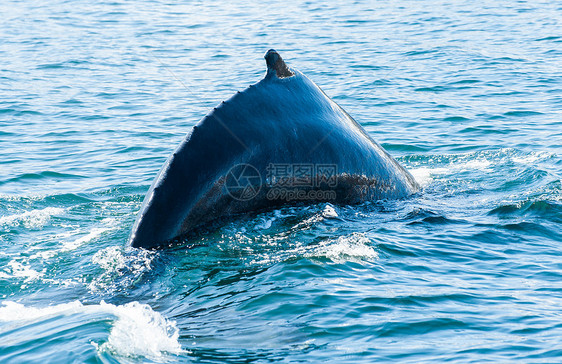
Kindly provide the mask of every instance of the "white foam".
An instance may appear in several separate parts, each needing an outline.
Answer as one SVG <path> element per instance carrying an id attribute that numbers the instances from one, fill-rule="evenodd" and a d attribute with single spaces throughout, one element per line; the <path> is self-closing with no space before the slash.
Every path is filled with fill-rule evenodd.
<path id="1" fill-rule="evenodd" d="M 482 171 L 488 170 L 492 163 L 492 162 L 486 159 L 474 159 L 476 160 L 471 160 L 461 164 L 457 165 L 455 169 L 462 171 L 479 170 L 484 170 Z"/>
<path id="2" fill-rule="evenodd" d="M 55 234 L 45 238 L 46 240 L 55 241 L 63 245 L 58 249 L 54 249 L 50 248 L 46 250 L 38 246 L 32 247 L 29 251 L 41 250 L 30 256 L 30 259 L 49 259 L 62 252 L 66 252 L 74 250 L 87 243 L 98 238 L 103 234 L 107 232 L 118 228 L 116 219 L 111 218 L 107 218 L 101 221 L 107 226 L 101 227 L 97 227 L 86 229 L 82 229 L 69 225 L 61 225 L 61 227 L 73 229 L 71 231 L 67 231 Z"/>
<path id="3" fill-rule="evenodd" d="M 0 311 L 0 322 L 30 321 L 49 318 L 54 316 L 80 314 L 92 315 L 95 320 L 105 321 L 106 317 L 100 319 L 99 315 L 111 316 L 115 319 L 106 341 L 100 345 L 94 344 L 99 351 L 112 353 L 119 356 L 138 357 L 145 357 L 151 359 L 162 357 L 164 353 L 178 354 L 182 352 L 178 339 L 179 331 L 174 321 L 168 320 L 159 313 L 152 310 L 149 305 L 133 302 L 122 305 L 117 305 L 108 304 L 102 301 L 99 305 L 84 305 L 78 301 L 40 308 L 32 307 L 9 301 L 4 301 Z"/>
<path id="4" fill-rule="evenodd" d="M 61 208 L 52 207 L 48 207 L 43 209 L 28 211 L 22 213 L 0 217 L 0 225 L 15 226 L 22 225 L 29 229 L 39 229 L 45 226 L 52 216 L 62 214 L 65 210 Z"/>
<path id="5" fill-rule="evenodd" d="M 325 218 L 334 218 L 338 217 L 338 215 L 335 209 L 332 205 L 328 204 L 327 204 L 322 212 L 322 216 Z"/>
<path id="6" fill-rule="evenodd" d="M 131 254 L 124 254 L 122 247 L 112 246 L 101 250 L 96 253 L 92 259 L 93 263 L 99 265 L 103 271 L 100 275 L 95 277 L 89 285 L 89 289 L 94 292 L 99 290 L 104 291 L 121 288 L 129 284 L 147 271 L 151 270 L 151 262 L 157 253 L 153 251 L 135 249 L 128 252 Z M 119 281 L 115 278 L 123 276 L 127 278 Z"/>
<path id="7" fill-rule="evenodd" d="M 433 168 L 425 167 L 411 168 L 409 171 L 417 182 L 423 187 L 427 186 L 433 181 L 434 177 L 454 173 L 478 170 L 485 171 L 490 171 L 490 168 L 493 162 L 481 156 L 476 159 L 471 159 L 476 157 L 472 154 L 461 156 L 460 159 L 449 163 L 444 167 L 437 167 Z M 441 161 L 434 161 L 433 159 L 429 162 L 439 164 Z"/>
<path id="8" fill-rule="evenodd" d="M 93 228 L 88 234 L 72 241 L 68 241 L 63 243 L 62 251 L 68 251 L 73 250 L 94 239 L 98 237 L 103 233 L 110 230 L 110 228 Z"/>
<path id="9" fill-rule="evenodd" d="M 330 259 L 336 263 L 340 263 L 350 261 L 372 260 L 378 258 L 378 254 L 371 245 L 372 243 L 366 235 L 361 233 L 352 233 L 351 235 L 339 237 L 338 239 L 324 241 L 313 251 L 306 255 L 310 257 L 325 257 Z"/>
<path id="10" fill-rule="evenodd" d="M 512 158 L 512 161 L 516 163 L 527 165 L 533 164 L 538 161 L 550 158 L 552 154 L 545 152 L 533 152 L 529 154 L 529 155 L 517 157 L 517 156 Z"/>
<path id="11" fill-rule="evenodd" d="M 67 241 L 63 243 L 62 251 L 66 251 L 73 250 L 97 238 L 102 234 L 117 228 L 117 220 L 113 218 L 108 218 L 101 220 L 105 227 L 99 227 L 93 228 L 85 235 L 77 239 L 71 241 Z M 72 234 L 73 235 L 81 234 L 84 232 L 79 232 L 76 234 Z"/>
<path id="12" fill-rule="evenodd" d="M 11 260 L 7 265 L 5 269 L 10 271 L 3 272 L 3 277 L 6 278 L 14 278 L 12 277 L 24 278 L 24 282 L 29 282 L 39 278 L 45 273 L 39 272 L 15 260 Z"/>
<path id="13" fill-rule="evenodd" d="M 31 202 L 42 200 L 45 198 L 45 195 L 35 194 L 20 194 L 16 195 L 3 193 L 0 193 L 0 200 L 14 202 L 27 201 L 25 202 L 33 201 Z"/>
<path id="14" fill-rule="evenodd" d="M 163 317 L 160 313 L 153 311 L 149 305 L 136 302 L 132 302 L 121 306 L 116 306 L 102 302 L 100 306 L 118 317 L 112 328 L 109 336 L 107 342 L 98 347 L 98 350 L 111 352 L 121 356 L 141 356 L 150 358 L 159 357 L 164 353 L 180 354 L 182 351 L 181 347 L 178 341 L 179 335 L 179 331 L 174 322 L 170 321 Z"/>
<path id="15" fill-rule="evenodd" d="M 126 260 L 119 247 L 113 246 L 101 250 L 96 253 L 92 259 L 92 262 L 99 265 L 103 269 L 107 271 L 112 271 L 120 269 L 126 267 Z"/>
<path id="16" fill-rule="evenodd" d="M 77 313 L 79 308 L 83 307 L 79 301 L 75 301 L 68 303 L 40 308 L 28 307 L 18 303 L 10 301 L 5 301 L 1 303 L 5 306 L 0 308 L 0 322 L 30 321 L 42 318 L 46 318 L 57 315 Z"/>
<path id="17" fill-rule="evenodd" d="M 417 168 L 411 169 L 409 171 L 420 186 L 424 187 L 430 184 L 433 180 L 433 176 L 446 173 L 449 170 L 446 168 L 434 168 L 421 167 Z"/>

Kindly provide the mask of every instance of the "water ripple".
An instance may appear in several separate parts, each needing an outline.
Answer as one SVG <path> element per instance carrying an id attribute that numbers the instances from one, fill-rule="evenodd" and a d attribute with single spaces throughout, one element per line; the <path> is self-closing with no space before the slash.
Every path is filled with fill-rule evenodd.
<path id="1" fill-rule="evenodd" d="M 80 6 L 70 0 L 41 4 L 8 0 L 1 3 L 0 54 L 6 60 L 0 68 L 0 296 L 0 361 L 153 362 L 351 362 L 514 362 L 560 361 L 560 308 L 562 195 L 560 114 L 562 78 L 559 71 L 561 38 L 556 27 L 560 5 L 549 1 L 477 4 L 468 2 L 353 2 L 347 3 L 273 2 L 266 8 L 254 2 L 101 2 Z M 259 80 L 265 71 L 262 54 L 274 46 L 288 62 L 308 76 L 365 127 L 368 133 L 415 175 L 423 190 L 406 200 L 370 202 L 359 206 L 297 205 L 248 215 L 175 248 L 154 252 L 125 248 L 129 232 L 145 194 L 163 162 L 195 124 L 218 103 Z"/>

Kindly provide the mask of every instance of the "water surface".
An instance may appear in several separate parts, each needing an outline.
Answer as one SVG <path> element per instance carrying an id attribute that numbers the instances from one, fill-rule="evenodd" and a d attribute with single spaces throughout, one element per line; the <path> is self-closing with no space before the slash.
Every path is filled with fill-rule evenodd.
<path id="1" fill-rule="evenodd" d="M 561 4 L 543 1 L 500 1 L 488 6 L 466 1 L 317 3 L 303 2 L 262 4 L 248 0 L 226 5 L 222 2 L 110 1 L 4 1 L 0 6 L 0 318 L 0 362 L 75 362 L 366 362 L 487 361 L 558 362 L 562 356 L 561 335 L 562 150 Z M 424 187 L 421 194 L 402 201 L 379 201 L 357 206 L 292 206 L 236 221 L 183 247 L 153 252 L 126 248 L 126 240 L 144 196 L 161 165 L 194 124 L 221 101 L 261 79 L 265 71 L 264 52 L 275 47 L 290 65 L 304 72 L 369 131 Z"/>

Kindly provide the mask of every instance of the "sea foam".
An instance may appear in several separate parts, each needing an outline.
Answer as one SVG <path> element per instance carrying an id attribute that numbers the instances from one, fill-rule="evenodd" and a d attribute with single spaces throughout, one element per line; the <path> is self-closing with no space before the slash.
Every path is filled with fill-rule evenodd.
<path id="1" fill-rule="evenodd" d="M 178 341 L 179 331 L 174 322 L 167 319 L 147 305 L 135 301 L 122 305 L 112 305 L 101 300 L 100 304 L 85 305 L 78 301 L 39 308 L 5 300 L 0 307 L 0 322 L 10 323 L 12 327 L 20 323 L 24 325 L 30 321 L 39 321 L 35 324 L 40 327 L 41 321 L 56 319 L 63 316 L 82 315 L 91 316 L 91 320 L 98 321 L 113 320 L 109 334 L 106 341 L 101 343 L 92 343 L 100 353 L 105 352 L 118 356 L 131 357 L 144 357 L 150 359 L 157 359 L 166 354 L 178 354 L 183 352 Z"/>
<path id="2" fill-rule="evenodd" d="M 64 211 L 64 209 L 55 207 L 47 207 L 47 208 L 28 211 L 16 214 L 5 216 L 0 216 L 0 226 L 9 226 L 13 227 L 15 226 L 22 225 L 28 229 L 40 229 L 46 225 L 52 216 L 62 214 Z"/>
<path id="3" fill-rule="evenodd" d="M 336 239 L 330 239 L 322 242 L 311 252 L 305 255 L 309 257 L 324 257 L 329 259 L 336 263 L 342 263 L 349 261 L 373 260 L 378 258 L 378 254 L 372 246 L 372 243 L 366 235 L 361 233 L 353 233 L 347 236 L 342 236 Z"/>

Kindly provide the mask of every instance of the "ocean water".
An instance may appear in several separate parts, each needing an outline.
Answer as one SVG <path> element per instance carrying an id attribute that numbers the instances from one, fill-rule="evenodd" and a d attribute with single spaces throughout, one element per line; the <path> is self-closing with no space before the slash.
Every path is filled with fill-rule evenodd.
<path id="1" fill-rule="evenodd" d="M 365 362 L 560 362 L 562 358 L 562 3 L 554 1 L 498 1 L 487 4 L 470 1 L 331 2 L 183 1 L 4 1 L 0 8 L 0 363 L 43 362 L 128 363 L 151 362 Z M 376 201 L 358 206 L 316 205 L 287 207 L 235 221 L 213 233 L 173 249 L 149 251 L 128 248 L 126 242 L 142 200 L 161 165 L 194 124 L 221 101 L 261 79 L 265 71 L 264 52 L 275 47 L 290 65 L 302 71 L 364 126 L 423 186 L 421 193 L 401 201 Z"/>

